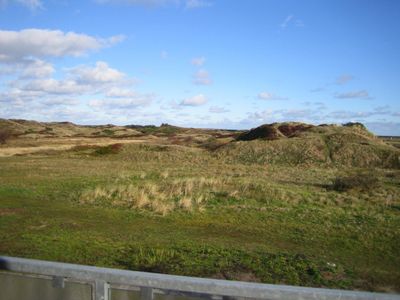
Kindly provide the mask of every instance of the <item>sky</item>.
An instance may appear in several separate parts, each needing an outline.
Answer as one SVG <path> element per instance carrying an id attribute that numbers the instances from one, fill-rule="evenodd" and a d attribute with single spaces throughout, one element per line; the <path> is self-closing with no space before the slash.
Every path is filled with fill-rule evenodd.
<path id="1" fill-rule="evenodd" d="M 400 135 L 400 0 L 174 0 L 0 0 L 0 118 L 27 119 L 41 121 L 69 121 L 79 124 L 169 124 L 188 127 L 246 129 L 273 122 L 296 121 L 315 124 L 330 123 L 362 122 L 377 135 Z"/>

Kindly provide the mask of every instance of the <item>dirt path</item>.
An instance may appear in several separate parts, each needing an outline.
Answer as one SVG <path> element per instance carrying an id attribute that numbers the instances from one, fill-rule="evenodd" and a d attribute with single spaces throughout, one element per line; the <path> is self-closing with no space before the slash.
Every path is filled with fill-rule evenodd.
<path id="1" fill-rule="evenodd" d="M 42 151 L 55 150 L 67 150 L 71 149 L 76 146 L 82 145 L 95 146 L 104 146 L 119 143 L 119 144 L 138 143 L 144 143 L 149 141 L 147 140 L 122 140 L 118 139 L 104 140 L 98 141 L 91 139 L 69 139 L 65 140 L 71 143 L 64 143 L 49 145 L 43 145 L 23 147 L 14 147 L 0 148 L 0 157 L 6 157 L 15 155 L 19 155 L 35 153 Z"/>

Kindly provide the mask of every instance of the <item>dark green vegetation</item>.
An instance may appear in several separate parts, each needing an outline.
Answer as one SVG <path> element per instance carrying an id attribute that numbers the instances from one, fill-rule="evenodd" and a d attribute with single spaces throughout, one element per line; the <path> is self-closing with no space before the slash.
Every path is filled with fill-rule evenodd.
<path id="1" fill-rule="evenodd" d="M 286 134 L 274 140 L 235 141 L 236 132 L 181 129 L 167 125 L 153 129 L 129 128 L 142 134 L 161 135 L 158 139 L 146 144 L 115 144 L 104 146 L 79 146 L 71 149 L 36 154 L 0 157 L 0 254 L 94 265 L 176 274 L 311 286 L 386 291 L 400 291 L 400 187 L 399 150 L 382 142 L 359 125 L 339 126 L 316 126 L 288 134 L 297 124 L 287 123 Z M 53 132 L 62 132 L 62 125 L 57 125 Z M 96 133 L 105 128 L 89 128 Z"/>
<path id="2" fill-rule="evenodd" d="M 10 129 L 6 128 L 0 128 L 0 144 L 5 144 L 12 136 L 12 131 Z"/>

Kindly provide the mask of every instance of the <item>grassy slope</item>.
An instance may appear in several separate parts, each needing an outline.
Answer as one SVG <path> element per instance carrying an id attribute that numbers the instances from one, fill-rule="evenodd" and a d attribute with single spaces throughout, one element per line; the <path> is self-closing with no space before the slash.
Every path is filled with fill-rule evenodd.
<path id="1" fill-rule="evenodd" d="M 327 188 L 341 170 L 334 166 L 311 166 L 283 164 L 261 165 L 210 154 L 205 150 L 175 146 L 170 147 L 126 145 L 120 154 L 93 155 L 90 151 L 60 153 L 49 155 L 0 158 L 0 254 L 132 269 L 201 276 L 314 286 L 322 286 L 372 290 L 400 290 L 400 259 L 398 247 L 400 240 L 399 171 L 374 169 L 380 178 L 380 185 L 372 190 L 337 193 Z M 214 178 L 230 183 L 209 192 L 201 211 L 177 209 L 163 216 L 148 209 L 130 209 L 116 202 L 80 203 L 80 194 L 100 186 L 112 188 L 121 185 L 142 186 L 146 184 L 160 185 L 186 178 Z M 231 196 L 239 188 L 239 196 Z"/>
<path id="2" fill-rule="evenodd" d="M 270 141 L 258 140 L 247 141 L 227 144 L 218 151 L 221 157 L 228 157 L 232 163 L 239 162 L 249 164 L 282 164 L 295 166 L 300 164 L 307 165 L 328 165 L 341 168 L 350 167 L 371 167 L 400 168 L 399 152 L 396 148 L 381 141 L 366 130 L 352 127 L 333 126 L 319 127 L 319 126 L 300 133 L 296 137 L 288 138 L 285 137 Z"/>

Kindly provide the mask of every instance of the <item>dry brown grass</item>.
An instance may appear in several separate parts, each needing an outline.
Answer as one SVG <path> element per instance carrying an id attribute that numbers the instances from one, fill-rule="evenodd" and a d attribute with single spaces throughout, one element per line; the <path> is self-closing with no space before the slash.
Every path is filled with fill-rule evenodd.
<path id="1" fill-rule="evenodd" d="M 160 177 L 164 179 L 158 183 L 148 182 L 144 182 L 145 176 L 143 172 L 140 177 L 141 182 L 135 185 L 131 183 L 122 183 L 96 187 L 96 188 L 84 191 L 78 199 L 81 204 L 107 205 L 117 207 L 123 207 L 133 209 L 152 211 L 164 215 L 174 210 L 179 209 L 186 211 L 202 210 L 207 201 L 211 197 L 213 192 L 228 189 L 228 181 L 215 178 L 207 178 L 203 177 L 197 178 L 184 178 L 169 180 L 166 174 L 162 173 Z M 234 191 L 230 196 L 235 197 L 238 191 Z M 118 182 L 123 179 L 119 178 L 115 181 Z"/>

